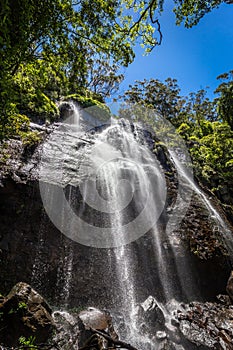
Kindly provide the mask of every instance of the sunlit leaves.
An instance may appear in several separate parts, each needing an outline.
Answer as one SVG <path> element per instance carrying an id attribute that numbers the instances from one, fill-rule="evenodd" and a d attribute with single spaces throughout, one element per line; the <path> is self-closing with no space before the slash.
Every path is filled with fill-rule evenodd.
<path id="1" fill-rule="evenodd" d="M 219 94 L 219 96 L 216 100 L 218 109 L 218 111 L 220 118 L 227 122 L 230 126 L 233 131 L 233 71 L 228 72 L 230 73 L 225 73 L 219 76 L 218 79 L 223 81 L 222 82 L 218 87 L 215 92 Z"/>
<path id="2" fill-rule="evenodd" d="M 122 14 L 118 22 L 120 24 L 118 28 L 119 32 L 124 35 L 126 40 L 130 41 L 132 45 L 137 42 L 140 42 L 141 46 L 145 48 L 145 52 L 151 52 L 156 45 L 160 45 L 162 38 L 162 34 L 160 30 L 160 26 L 158 20 L 159 11 L 162 10 L 163 1 L 149 0 L 150 1 L 137 0 L 133 1 L 129 0 L 121 0 Z"/>
<path id="3" fill-rule="evenodd" d="M 217 7 L 222 3 L 225 1 L 219 0 L 210 0 L 206 1 L 200 0 L 174 0 L 176 6 L 174 7 L 174 11 L 176 15 L 176 23 L 180 25 L 183 21 L 185 25 L 188 29 L 189 28 L 197 24 L 203 16 Z"/>

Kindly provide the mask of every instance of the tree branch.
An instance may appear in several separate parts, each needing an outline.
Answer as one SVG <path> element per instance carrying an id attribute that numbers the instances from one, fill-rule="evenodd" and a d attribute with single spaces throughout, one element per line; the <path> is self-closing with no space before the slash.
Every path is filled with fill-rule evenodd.
<path id="1" fill-rule="evenodd" d="M 117 346 L 119 346 L 126 349 L 131 350 L 137 350 L 136 348 L 125 342 L 119 340 L 115 340 L 111 337 L 105 333 L 102 332 L 97 330 L 90 327 L 90 329 L 92 332 L 100 335 L 110 342 Z"/>

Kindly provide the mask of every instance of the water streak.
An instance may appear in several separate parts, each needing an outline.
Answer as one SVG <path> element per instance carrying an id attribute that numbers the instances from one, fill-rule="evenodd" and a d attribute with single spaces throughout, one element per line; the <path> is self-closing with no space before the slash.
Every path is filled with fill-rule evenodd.
<path id="1" fill-rule="evenodd" d="M 174 151 L 169 151 L 170 155 L 174 162 L 178 171 L 185 179 L 189 184 L 193 190 L 199 197 L 200 198 L 207 209 L 209 213 L 210 219 L 212 219 L 220 230 L 224 238 L 224 240 L 231 257 L 233 254 L 233 244 L 231 231 L 215 208 L 214 207 L 211 202 L 208 198 L 206 194 L 202 191 L 194 181 L 192 177 L 191 178 L 187 169 L 182 163 L 179 159 L 177 155 Z"/>

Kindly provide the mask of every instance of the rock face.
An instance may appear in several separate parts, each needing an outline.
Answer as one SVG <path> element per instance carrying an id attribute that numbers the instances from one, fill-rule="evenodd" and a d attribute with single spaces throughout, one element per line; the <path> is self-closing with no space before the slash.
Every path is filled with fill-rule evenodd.
<path id="1" fill-rule="evenodd" d="M 116 274 L 114 248 L 103 250 L 82 245 L 67 238 L 52 223 L 45 212 L 41 198 L 38 182 L 38 164 L 40 157 L 40 146 L 33 150 L 25 148 L 18 140 L 14 140 L 9 146 L 12 152 L 0 171 L 1 186 L 0 219 L 1 224 L 0 241 L 0 265 L 1 273 L 0 278 L 1 292 L 6 293 L 18 280 L 23 280 L 30 284 L 50 301 L 54 305 L 63 305 L 71 307 L 94 305 L 101 308 L 118 307 L 122 302 L 118 288 Z M 218 294 L 224 292 L 227 279 L 231 268 L 220 238 L 221 233 L 198 197 L 194 195 L 186 216 L 180 225 L 178 230 L 174 230 L 174 248 L 178 253 L 177 258 L 181 265 L 185 266 L 188 256 L 191 268 L 190 275 L 184 276 L 187 280 L 195 275 L 197 280 L 197 288 L 202 296 L 211 300 Z M 161 299 L 161 284 L 157 269 L 157 263 L 153 247 L 154 237 L 150 231 L 145 236 L 130 244 L 133 262 L 132 272 L 137 280 L 137 290 L 139 302 L 146 299 L 151 293 Z M 177 196 L 178 179 L 176 170 L 164 148 L 159 144 L 154 136 L 145 133 L 149 148 L 155 152 L 164 174 L 167 186 L 167 195 L 165 208 L 159 222 L 161 229 L 165 228 Z M 62 145 L 61 154 L 65 148 L 67 152 L 67 162 L 65 162 L 68 178 L 76 181 L 74 174 L 78 167 L 77 156 L 89 151 L 96 134 L 101 130 L 97 128 L 84 137 L 75 139 L 69 135 Z M 165 258 L 169 242 L 165 241 L 161 249 Z M 170 266 L 175 265 L 175 258 L 170 255 L 169 260 Z M 43 131 L 43 138 L 52 131 L 52 127 Z M 174 278 L 174 291 L 179 288 L 179 282 Z M 76 158 L 71 155 L 74 149 Z M 54 174 L 51 169 L 51 179 Z M 78 192 L 76 198 L 80 198 Z"/>
<path id="2" fill-rule="evenodd" d="M 133 287 L 136 295 L 130 317 L 139 320 L 137 334 L 149 336 L 140 348 L 146 350 L 157 344 L 158 350 L 195 350 L 198 345 L 200 350 L 212 348 L 230 350 L 232 335 L 231 326 L 232 311 L 228 297 L 221 297 L 218 304 L 213 302 L 217 294 L 224 293 L 231 266 L 223 240 L 224 231 L 215 216 L 207 208 L 197 190 L 193 195 L 188 208 L 176 206 L 177 197 L 186 197 L 186 188 L 179 192 L 179 176 L 176 164 L 169 155 L 164 146 L 151 133 L 136 129 L 131 125 L 124 125 L 130 129 L 136 139 L 146 143 L 156 160 L 156 166 L 164 175 L 166 191 L 166 196 L 163 210 L 157 222 L 159 232 L 151 230 L 135 241 L 125 246 L 123 255 L 116 254 L 116 248 L 100 249 L 84 245 L 70 239 L 61 233 L 50 220 L 45 211 L 40 192 L 38 163 L 41 159 L 42 144 L 35 148 L 26 147 L 18 140 L 9 141 L 8 147 L 10 156 L 0 171 L 0 220 L 1 224 L 0 241 L 0 278 L 1 292 L 6 293 L 14 283 L 23 280 L 41 293 L 52 305 L 79 310 L 75 315 L 64 311 L 57 311 L 53 314 L 57 329 L 56 341 L 75 349 L 86 345 L 91 348 L 90 337 L 101 346 L 97 349 L 111 347 L 99 333 L 93 334 L 90 327 L 107 333 L 114 339 L 118 339 L 110 319 L 106 313 L 96 308 L 112 310 L 120 315 L 117 331 L 126 340 L 131 331 L 132 319 L 125 317 L 122 298 L 133 294 L 129 287 Z M 39 343 L 45 341 L 51 333 L 53 326 L 50 309 L 40 296 L 27 284 L 19 283 L 6 298 L 1 300 L 2 326 L 11 329 L 13 333 L 0 332 L 0 341 L 10 346 L 16 346 L 20 336 L 27 337 L 34 333 Z M 85 155 L 91 153 L 99 134 L 105 127 L 98 127 L 83 135 L 70 131 L 67 125 L 63 125 L 50 145 L 55 147 L 57 157 L 45 176 L 55 186 L 59 186 L 59 174 L 62 163 L 64 172 L 61 187 L 75 210 L 75 205 L 85 208 L 78 185 L 85 181 L 86 171 L 79 172 L 81 162 Z M 86 219 L 96 218 L 97 223 L 106 224 L 98 211 L 87 208 Z M 188 303 L 176 308 L 176 315 L 171 316 L 166 297 L 170 300 L 174 298 L 179 305 L 181 301 Z M 47 128 L 39 126 L 44 140 L 55 126 Z M 123 269 L 119 269 L 119 258 L 130 257 Z M 232 278 L 229 278 L 227 290 L 232 298 Z M 164 234 L 169 222 L 172 229 L 170 236 Z M 49 152 L 45 160 L 49 167 L 52 156 Z M 156 251 L 156 234 L 162 237 Z M 56 201 L 51 192 L 47 190 L 48 198 Z M 218 202 L 213 200 L 212 205 L 218 210 Z M 164 274 L 167 278 L 167 284 L 163 284 Z M 188 304 L 190 300 L 199 300 L 192 304 Z M 210 303 L 200 303 L 204 299 Z M 177 220 L 170 221 L 171 216 Z M 184 217 L 182 210 L 187 211 Z M 95 308 L 87 308 L 95 304 Z"/>
<path id="3" fill-rule="evenodd" d="M 60 114 L 60 118 L 65 119 L 73 115 L 75 106 L 74 105 L 74 104 L 68 102 L 64 102 L 60 104 L 59 107 Z"/>
<path id="4" fill-rule="evenodd" d="M 43 343 L 47 341 L 55 327 L 51 314 L 52 311 L 47 303 L 42 296 L 35 291 L 31 286 L 20 281 L 18 284 L 14 286 L 8 295 L 2 301 L 0 305 L 0 342 L 6 346 L 19 346 L 19 338 L 23 337 L 27 338 L 31 336 L 35 337 L 35 343 Z"/>

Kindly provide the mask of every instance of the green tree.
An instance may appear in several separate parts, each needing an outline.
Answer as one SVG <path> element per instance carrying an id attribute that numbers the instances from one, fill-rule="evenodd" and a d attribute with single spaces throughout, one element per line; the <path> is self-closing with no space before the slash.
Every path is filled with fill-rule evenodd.
<path id="1" fill-rule="evenodd" d="M 231 0 L 210 0 L 206 1 L 200 0 L 174 0 L 176 6 L 174 7 L 174 11 L 176 15 L 176 23 L 180 25 L 183 21 L 185 25 L 188 29 L 189 28 L 197 24 L 203 16 L 210 12 L 215 8 L 218 8 L 222 3 L 231 4 L 233 3 L 233 1 Z"/>
<path id="2" fill-rule="evenodd" d="M 167 78 L 164 83 L 157 79 L 153 79 L 140 81 L 136 81 L 134 85 L 130 85 L 128 90 L 127 90 L 122 98 L 129 103 L 135 103 L 142 104 L 149 108 L 156 110 L 160 115 L 169 120 L 173 121 L 174 125 L 178 125 L 180 122 L 179 120 L 183 110 L 185 101 L 180 95 L 180 89 L 177 83 L 177 79 Z"/>
<path id="3" fill-rule="evenodd" d="M 186 97 L 181 96 L 177 80 L 168 77 L 163 83 L 157 79 L 153 79 L 140 81 L 136 81 L 134 85 L 130 85 L 128 89 L 121 98 L 129 103 L 135 103 L 143 105 L 156 111 L 163 117 L 171 121 L 175 127 L 179 127 L 182 123 L 187 124 L 190 131 L 196 126 L 199 128 L 200 133 L 204 132 L 205 127 L 203 121 L 207 120 L 214 121 L 218 118 L 216 111 L 216 105 L 206 97 L 207 91 L 203 89 L 198 91 L 195 93 L 191 93 Z M 182 131 L 188 129 L 183 124 Z"/>
<path id="4" fill-rule="evenodd" d="M 202 122 L 206 120 L 215 121 L 218 117 L 216 113 L 216 108 L 215 104 L 206 97 L 207 93 L 207 91 L 203 89 L 202 89 L 195 92 L 193 92 L 188 95 L 189 96 L 185 98 L 186 101 L 184 110 L 188 120 L 194 123 L 201 129 L 203 124 Z"/>
<path id="5" fill-rule="evenodd" d="M 40 1 L 30 0 L 2 0 L 0 10 L 0 91 L 1 127 L 2 131 L 0 138 L 10 135 L 8 130 L 15 130 L 9 127 L 10 120 L 19 113 L 21 109 L 38 112 L 51 111 L 51 103 L 48 98 L 53 100 L 63 95 L 84 91 L 88 86 L 96 93 L 107 95 L 117 86 L 122 78 L 121 75 L 115 74 L 119 64 L 126 66 L 134 59 L 133 46 L 139 35 L 147 46 L 156 45 L 156 41 L 152 39 L 153 33 L 152 27 L 147 21 L 149 15 L 146 11 L 136 28 L 130 29 L 130 21 L 125 12 L 131 1 L 94 0 L 90 6 L 89 0 L 72 1 L 68 0 Z M 100 82 L 103 86 L 103 90 L 99 90 Z M 99 64 L 103 65 L 101 72 Z"/>
<path id="6" fill-rule="evenodd" d="M 193 161 L 195 173 L 199 179 L 218 195 L 224 203 L 225 199 L 222 195 L 228 193 L 226 203 L 233 205 L 232 197 L 233 179 L 232 175 L 233 171 L 233 133 L 227 123 L 218 121 L 213 122 L 207 121 L 203 121 L 202 132 L 205 125 L 205 133 L 200 134 L 198 128 L 194 129 L 189 137 L 189 141 L 193 141 L 190 151 Z"/>
<path id="7" fill-rule="evenodd" d="M 216 79 L 222 80 L 222 82 L 218 87 L 215 92 L 219 94 L 219 97 L 216 98 L 216 100 L 219 116 L 222 120 L 228 123 L 232 130 L 233 130 L 233 69 L 229 72 L 221 75 Z"/>
<path id="8" fill-rule="evenodd" d="M 2 0 L 0 11 L 0 26 L 1 30 L 0 49 L 0 68 L 14 73 L 17 69 L 20 63 L 38 58 L 43 50 L 61 55 L 66 54 L 70 43 L 74 46 L 77 45 L 76 53 L 82 49 L 82 44 L 88 42 L 94 45 L 96 51 L 108 53 L 117 61 L 124 65 L 129 64 L 134 59 L 133 47 L 138 38 L 147 51 L 151 51 L 156 45 L 161 43 L 162 35 L 158 18 L 163 10 L 164 0 L 93 0 L 91 4 L 89 0 L 56 0 L 52 1 L 48 0 Z M 184 19 L 195 18 L 191 25 L 196 24 L 202 16 L 223 2 L 229 3 L 233 1 L 214 0 L 210 1 L 191 1 L 175 0 L 175 11 L 178 23 Z"/>

